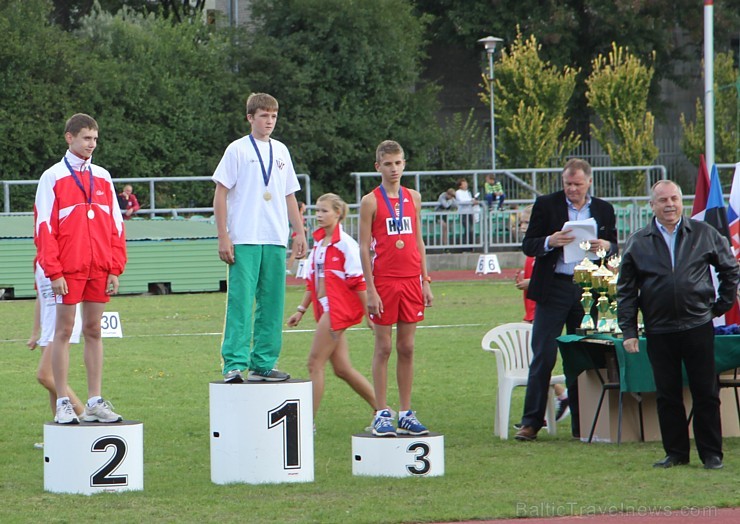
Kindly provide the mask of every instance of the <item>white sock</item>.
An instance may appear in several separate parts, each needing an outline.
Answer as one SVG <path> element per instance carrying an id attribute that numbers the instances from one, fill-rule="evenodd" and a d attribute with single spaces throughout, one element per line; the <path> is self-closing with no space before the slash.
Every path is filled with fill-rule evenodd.
<path id="1" fill-rule="evenodd" d="M 405 410 L 399 409 L 399 418 L 405 417 L 409 415 L 414 413 L 410 410 Z"/>
<path id="2" fill-rule="evenodd" d="M 58 397 L 56 402 L 56 406 L 58 407 L 61 406 L 64 401 L 68 401 L 70 400 L 69 397 Z"/>
<path id="3" fill-rule="evenodd" d="M 101 396 L 95 396 L 89 398 L 87 403 L 88 407 L 94 407 L 98 402 L 101 398 Z"/>

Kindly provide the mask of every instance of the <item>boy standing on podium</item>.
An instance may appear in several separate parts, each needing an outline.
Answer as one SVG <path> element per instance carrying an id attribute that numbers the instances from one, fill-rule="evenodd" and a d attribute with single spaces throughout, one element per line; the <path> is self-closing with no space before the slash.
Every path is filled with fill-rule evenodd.
<path id="1" fill-rule="evenodd" d="M 275 129 L 278 113 L 278 101 L 267 93 L 256 93 L 249 96 L 246 105 L 247 119 L 251 126 L 251 133 L 231 143 L 227 148 L 212 177 L 215 183 L 214 210 L 218 235 L 219 258 L 227 264 L 228 293 L 224 333 L 221 349 L 224 383 L 243 383 L 242 373 L 249 369 L 247 380 L 251 382 L 277 382 L 289 379 L 289 374 L 274 368 L 282 347 L 282 321 L 284 312 L 286 248 L 290 223 L 296 235 L 293 239 L 293 249 L 299 259 L 306 255 L 306 238 L 295 194 L 300 187 L 288 149 L 284 144 L 269 137 Z"/>
<path id="2" fill-rule="evenodd" d="M 425 246 L 420 227 L 421 196 L 418 192 L 401 186 L 400 181 L 405 165 L 404 151 L 398 142 L 387 140 L 377 146 L 375 168 L 381 175 L 381 185 L 362 198 L 360 209 L 360 255 L 367 286 L 368 311 L 375 326 L 375 343 L 372 370 L 376 402 L 372 433 L 380 438 L 399 434 L 424 435 L 429 430 L 419 422 L 411 408 L 411 396 L 413 380 L 413 359 L 416 323 L 424 319 L 424 307 L 432 305 L 433 298 L 425 258 Z M 397 324 L 396 348 L 397 354 L 397 376 L 400 406 L 397 429 L 393 423 L 393 415 L 387 401 L 387 374 L 388 362 L 392 349 L 392 325 Z"/>
<path id="3" fill-rule="evenodd" d="M 57 397 L 55 422 L 61 424 L 78 424 L 79 420 L 68 395 L 69 347 L 78 303 L 82 303 L 82 328 L 84 336 L 84 359 L 87 373 L 88 399 L 81 418 L 87 422 L 115 423 L 123 420 L 102 397 L 103 347 L 101 336 L 101 319 L 105 305 L 119 289 L 118 277 L 123 271 L 127 260 L 123 221 L 110 173 L 92 162 L 92 154 L 97 145 L 99 124 L 89 115 L 77 113 L 66 122 L 64 136 L 69 148 L 60 161 L 45 171 L 39 182 L 34 205 L 37 261 L 50 281 L 56 304 L 56 323 L 51 355 L 51 362 Z"/>

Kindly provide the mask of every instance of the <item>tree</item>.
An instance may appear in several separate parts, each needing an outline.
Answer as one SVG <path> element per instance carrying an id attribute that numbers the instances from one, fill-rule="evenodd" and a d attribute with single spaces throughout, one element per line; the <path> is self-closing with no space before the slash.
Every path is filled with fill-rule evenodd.
<path id="1" fill-rule="evenodd" d="M 0 31 L 3 35 L 3 44 L 0 48 L 0 62 L 3 66 L 0 70 L 0 161 L 3 176 L 7 178 L 38 178 L 52 156 L 62 157 L 58 144 L 62 139 L 64 120 L 73 106 L 71 99 L 76 76 L 74 46 L 71 37 L 49 22 L 50 3 L 44 0 L 29 0 L 25 2 L 5 2 L 0 7 Z"/>
<path id="2" fill-rule="evenodd" d="M 647 110 L 647 100 L 653 74 L 653 69 L 642 64 L 638 58 L 629 53 L 629 49 L 613 44 L 611 52 L 606 57 L 600 54 L 593 62 L 592 72 L 586 82 L 588 89 L 586 95 L 589 106 L 601 120 L 601 126 L 591 124 L 592 134 L 609 155 L 613 165 L 621 166 L 638 165 L 650 165 L 657 159 L 658 150 L 654 143 L 654 118 L 651 112 Z M 645 195 L 645 172 L 618 172 L 616 176 L 624 195 Z"/>
<path id="3" fill-rule="evenodd" d="M 114 14 L 124 8 L 143 14 L 151 13 L 160 14 L 176 23 L 187 21 L 192 22 L 199 18 L 205 6 L 205 0 L 53 0 L 54 8 L 52 18 L 55 23 L 60 25 L 66 30 L 78 29 L 83 19 L 96 11 L 102 11 Z"/>
<path id="4" fill-rule="evenodd" d="M 637 56 L 646 58 L 655 53 L 653 60 L 656 80 L 667 78 L 684 86 L 685 78 L 681 69 L 675 66 L 684 60 L 697 60 L 701 55 L 701 45 L 696 44 L 703 40 L 702 3 L 695 0 L 564 0 L 560 1 L 520 0 L 508 3 L 501 0 L 414 0 L 418 12 L 433 15 L 434 20 L 430 27 L 430 39 L 457 44 L 475 58 L 480 57 L 481 48 L 476 39 L 492 34 L 510 42 L 515 40 L 518 24 L 525 35 L 534 34 L 542 44 L 542 58 L 560 67 L 569 66 L 581 71 L 584 78 L 590 74 L 593 56 L 609 53 L 613 41 L 628 48 Z M 715 40 L 719 50 L 727 49 L 740 24 L 740 0 L 715 0 Z M 580 82 L 572 115 L 586 123 L 586 103 Z M 651 88 L 651 107 L 659 107 L 659 82 L 654 82 Z M 676 35 L 687 35 L 683 39 Z"/>
<path id="5" fill-rule="evenodd" d="M 405 149 L 410 169 L 424 169 L 429 153 L 438 141 L 438 127 L 434 119 L 437 108 L 434 87 L 419 84 L 423 54 L 424 18 L 418 20 L 407 0 L 378 0 L 374 2 L 349 2 L 345 0 L 254 0 L 251 7 L 253 23 L 249 31 L 238 36 L 234 59 L 235 68 L 254 90 L 272 93 L 280 101 L 280 116 L 275 136 L 290 146 L 298 170 L 309 173 L 319 190 L 336 192 L 344 196 L 351 195 L 351 183 L 347 174 L 354 171 L 373 171 L 375 145 L 385 139 L 397 139 Z"/>
<path id="6" fill-rule="evenodd" d="M 75 97 L 101 124 L 100 152 L 95 155 L 117 177 L 162 176 L 203 176 L 212 174 L 226 145 L 245 131 L 243 102 L 246 87 L 230 69 L 228 39 L 200 24 L 175 24 L 152 14 L 146 15 L 124 8 L 114 15 L 97 10 L 83 20 L 76 35 L 89 49 L 89 64 L 84 71 L 87 81 L 79 83 Z M 178 193 L 161 188 L 159 206 L 210 206 L 213 188 L 200 186 L 188 187 L 178 184 Z"/>
<path id="7" fill-rule="evenodd" d="M 115 178 L 122 177 L 211 175 L 227 143 L 244 132 L 243 107 L 246 86 L 230 69 L 228 40 L 201 24 L 173 24 L 166 19 L 122 9 L 115 15 L 97 11 L 80 21 L 80 29 L 70 33 L 50 23 L 51 3 L 43 0 L 10 3 L 0 8 L 0 28 L 4 36 L 4 45 L 0 47 L 0 61 L 4 66 L 0 73 L 0 161 L 5 179 L 37 179 L 46 168 L 60 159 L 64 151 L 63 130 L 65 119 L 75 112 L 90 113 L 102 127 L 94 160 L 109 169 Z M 186 187 L 180 183 L 176 196 L 162 188 L 162 206 L 210 206 L 213 188 L 201 186 Z M 14 210 L 31 211 L 33 191 L 13 198 Z"/>
<path id="8" fill-rule="evenodd" d="M 541 59 L 539 54 L 541 47 L 534 35 L 526 39 L 519 33 L 508 49 L 504 50 L 495 66 L 495 106 L 498 131 L 497 153 L 505 167 L 548 167 L 562 164 L 563 158 L 580 143 L 580 137 L 572 132 L 566 134 L 568 102 L 573 95 L 577 71 L 566 66 L 562 70 Z M 485 90 L 480 96 L 484 103 L 490 104 L 488 79 L 484 76 Z"/>
<path id="9" fill-rule="evenodd" d="M 738 145 L 740 138 L 738 134 L 738 114 L 740 102 L 740 77 L 738 69 L 734 67 L 732 52 L 717 53 L 714 62 L 714 85 L 715 105 L 714 109 L 715 129 L 715 163 L 732 163 L 740 161 L 740 151 Z M 699 165 L 699 156 L 705 152 L 705 115 L 703 101 L 697 97 L 696 104 L 696 121 L 690 122 L 683 113 L 680 120 L 684 132 L 681 145 L 685 155 L 695 165 Z M 731 174 L 727 172 L 722 183 L 729 183 Z"/>

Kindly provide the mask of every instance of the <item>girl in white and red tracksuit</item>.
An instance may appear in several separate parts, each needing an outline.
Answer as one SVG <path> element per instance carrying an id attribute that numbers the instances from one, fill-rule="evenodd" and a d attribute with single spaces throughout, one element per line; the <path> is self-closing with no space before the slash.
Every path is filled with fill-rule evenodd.
<path id="1" fill-rule="evenodd" d="M 366 289 L 357 242 L 343 230 L 340 223 L 347 213 L 347 204 L 336 195 L 330 193 L 320 196 L 316 206 L 316 217 L 319 228 L 314 232 L 314 247 L 308 258 L 307 289 L 297 311 L 288 319 L 288 325 L 293 327 L 298 325 L 309 304 L 313 305 L 317 326 L 308 361 L 308 369 L 313 385 L 313 411 L 316 416 L 323 395 L 324 385 L 324 370 L 327 360 L 331 361 L 335 374 L 346 382 L 373 407 L 375 400 L 373 388 L 369 381 L 351 365 L 345 329 L 360 322 L 366 314 Z M 372 329 L 372 324 L 368 317 L 368 324 Z"/>

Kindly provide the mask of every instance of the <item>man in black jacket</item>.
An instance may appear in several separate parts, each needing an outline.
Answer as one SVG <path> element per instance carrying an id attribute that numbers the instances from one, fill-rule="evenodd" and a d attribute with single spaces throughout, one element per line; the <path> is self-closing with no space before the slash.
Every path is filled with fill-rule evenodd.
<path id="1" fill-rule="evenodd" d="M 707 469 L 721 469 L 723 465 L 719 388 L 715 368 L 712 317 L 720 316 L 730 309 L 736 296 L 739 274 L 738 264 L 730 249 L 728 241 L 712 225 L 682 217 L 682 194 L 679 185 L 667 180 L 661 180 L 652 187 L 650 204 L 655 217 L 651 224 L 636 232 L 628 239 L 622 260 L 618 284 L 618 321 L 624 335 L 624 348 L 629 353 L 639 352 L 637 333 L 637 310 L 642 310 L 648 353 L 656 385 L 658 416 L 666 457 L 653 466 L 665 468 L 689 463 L 690 444 L 683 397 L 682 362 L 685 366 L 694 407 L 693 429 L 699 456 Z M 709 266 L 716 268 L 719 285 L 715 291 Z"/>
<path id="2" fill-rule="evenodd" d="M 583 159 L 570 159 L 564 167 L 562 177 L 564 190 L 537 198 L 533 207 L 529 225 L 522 246 L 525 255 L 537 258 L 526 296 L 536 302 L 532 336 L 532 354 L 521 427 L 514 437 L 519 441 L 534 441 L 542 426 L 547 406 L 549 383 L 557 356 L 557 337 L 561 335 L 564 325 L 569 333 L 573 333 L 580 325 L 584 312 L 580 302 L 582 291 L 573 281 L 573 273 L 576 263 L 564 263 L 563 247 L 576 239 L 569 229 L 563 230 L 564 222 L 592 218 L 597 222 L 597 239 L 590 239 L 592 253 L 602 248 L 610 255 L 618 251 L 614 208 L 609 202 L 588 195 L 592 183 L 591 166 Z M 571 386 L 569 391 L 572 431 L 574 437 L 580 436 L 577 387 Z"/>

